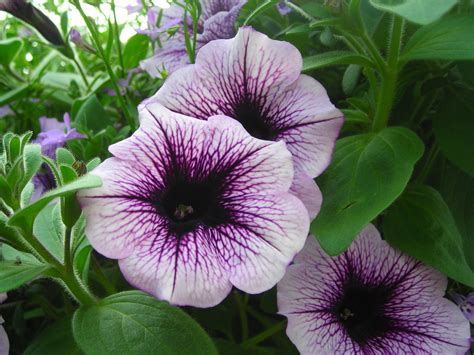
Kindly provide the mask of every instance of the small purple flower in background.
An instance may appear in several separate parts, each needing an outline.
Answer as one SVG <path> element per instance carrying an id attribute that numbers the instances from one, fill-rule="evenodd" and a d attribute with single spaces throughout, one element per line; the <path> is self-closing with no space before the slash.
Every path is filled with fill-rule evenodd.
<path id="1" fill-rule="evenodd" d="M 336 257 L 330 257 L 321 248 L 313 236 L 309 237 L 304 248 L 278 285 L 277 295 L 279 312 L 288 318 L 287 335 L 302 354 L 464 354 L 470 347 L 470 325 L 455 304 L 443 297 L 447 286 L 447 278 L 437 271 L 394 249 L 381 239 L 380 234 L 373 225 L 369 225 L 360 234 L 347 251 Z"/>
<path id="2" fill-rule="evenodd" d="M 283 16 L 287 15 L 292 11 L 290 7 L 288 7 L 285 0 L 280 0 L 278 4 L 276 6 L 279 13 Z"/>
<path id="3" fill-rule="evenodd" d="M 8 355 L 9 353 L 9 348 L 10 346 L 8 337 L 2 325 L 4 321 L 0 314 L 0 355 Z M 7 294 L 5 293 L 1 293 L 0 296 L 0 304 L 4 302 L 7 298 Z"/>
<path id="4" fill-rule="evenodd" d="M 66 112 L 63 118 L 64 122 L 60 122 L 54 118 L 40 117 L 40 123 L 41 131 L 33 142 L 41 145 L 43 154 L 55 160 L 55 153 L 57 148 L 63 147 L 68 140 L 79 139 L 85 138 L 85 136 L 77 132 L 76 129 L 72 129 L 70 123 L 70 118 L 69 113 Z"/>
<path id="5" fill-rule="evenodd" d="M 309 219 L 301 201 L 288 192 L 293 178 L 292 158 L 283 142 L 264 141 L 251 137 L 236 120 L 222 116 L 212 117 L 206 122 L 174 113 L 158 104 L 151 103 L 140 108 L 140 127 L 130 138 L 109 147 L 113 157 L 103 162 L 91 173 L 102 177 L 103 187 L 80 191 L 78 197 L 87 221 L 86 234 L 93 247 L 107 257 L 117 259 L 124 276 L 133 285 L 173 304 L 211 307 L 222 301 L 234 286 L 248 293 L 260 293 L 273 287 L 283 276 L 287 266 L 303 245 L 309 229 Z"/>
<path id="6" fill-rule="evenodd" d="M 175 112 L 205 120 L 212 115 L 221 114 L 237 119 L 253 137 L 273 141 L 284 140 L 293 156 L 299 184 L 306 186 L 306 200 L 312 202 L 308 209 L 312 217 L 318 212 L 321 199 L 320 191 L 311 179 L 322 173 L 330 162 L 334 145 L 343 121 L 343 114 L 332 105 L 325 90 L 319 82 L 307 75 L 300 75 L 302 64 L 301 54 L 294 46 L 286 42 L 273 40 L 249 27 L 240 29 L 236 37 L 232 39 L 213 41 L 202 47 L 198 54 L 194 65 L 189 65 L 173 73 L 155 95 L 143 103 L 158 102 Z M 294 193 L 303 199 L 301 190 L 293 189 Z"/>
<path id="7" fill-rule="evenodd" d="M 0 118 L 1 118 L 5 117 L 9 115 L 13 115 L 14 113 L 8 105 L 4 105 L 6 106 L 0 106 Z"/>
<path id="8" fill-rule="evenodd" d="M 75 130 L 77 129 L 71 129 L 69 112 L 64 114 L 64 122 L 60 122 L 54 118 L 40 117 L 40 123 L 41 131 L 32 143 L 40 144 L 42 149 L 42 153 L 52 159 L 56 159 L 56 152 L 57 148 L 64 147 L 67 141 L 75 139 L 82 139 L 86 137 Z M 55 187 L 56 185 L 53 174 L 46 165 L 43 170 L 37 173 L 33 178 L 34 191 L 30 201 L 35 201 L 45 192 Z"/>
<path id="9" fill-rule="evenodd" d="M 147 14 L 147 24 L 148 28 L 146 29 L 136 29 L 137 33 L 149 36 L 152 41 L 154 41 L 158 39 L 159 35 L 162 31 L 161 29 L 157 27 L 157 24 L 158 14 L 160 10 L 158 7 L 152 7 L 148 9 Z"/>
<path id="10" fill-rule="evenodd" d="M 199 21 L 196 47 L 196 52 L 204 45 L 212 40 L 230 38 L 235 35 L 235 21 L 242 7 L 246 2 L 246 0 L 205 0 L 201 2 L 202 12 Z M 163 41 L 163 47 L 157 49 L 154 56 L 141 62 L 141 67 L 154 77 L 161 77 L 164 69 L 170 73 L 184 66 L 189 63 L 189 58 L 186 49 L 184 32 L 182 29 L 168 40 Z M 173 3 L 170 8 L 163 10 L 163 24 L 160 30 L 162 32 L 168 28 L 183 23 L 184 12 L 183 8 Z"/>
<path id="11" fill-rule="evenodd" d="M 453 294 L 452 297 L 453 299 L 457 304 L 465 316 L 470 322 L 474 324 L 474 293 L 470 293 L 467 297 L 462 295 L 457 294 Z"/>
<path id="12" fill-rule="evenodd" d="M 84 40 L 81 35 L 79 31 L 78 32 L 75 28 L 71 28 L 69 35 L 70 40 L 78 47 L 83 49 L 91 53 L 96 53 L 96 49 L 86 42 Z"/>
<path id="13" fill-rule="evenodd" d="M 126 8 L 128 12 L 129 16 L 131 14 L 140 12 L 142 10 L 143 6 L 142 0 L 136 0 L 134 5 L 131 4 L 127 5 Z"/>

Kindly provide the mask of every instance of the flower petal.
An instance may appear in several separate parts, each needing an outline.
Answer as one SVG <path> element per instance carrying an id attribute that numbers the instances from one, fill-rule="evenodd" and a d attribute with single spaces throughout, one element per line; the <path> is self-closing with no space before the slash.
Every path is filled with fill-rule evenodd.
<path id="1" fill-rule="evenodd" d="M 302 248 L 309 230 L 309 220 L 306 209 L 300 200 L 289 194 L 282 193 L 277 195 L 268 194 L 243 197 L 229 201 L 229 207 L 232 211 L 232 222 L 227 225 L 217 228 L 220 235 L 228 236 L 218 245 L 225 261 L 231 268 L 231 276 L 230 280 L 234 286 L 248 293 L 260 293 L 273 287 L 284 275 L 287 267 L 294 257 Z"/>
<path id="2" fill-rule="evenodd" d="M 295 174 L 293 182 L 290 188 L 290 192 L 301 200 L 305 206 L 308 211 L 309 216 L 311 221 L 315 218 L 319 212 L 322 204 L 322 196 L 321 192 L 319 188 L 313 179 L 308 176 L 305 172 L 297 171 Z"/>
<path id="3" fill-rule="evenodd" d="M 278 285 L 278 298 L 279 312 L 288 317 L 287 334 L 303 354 L 345 354 L 386 352 L 391 353 L 417 353 L 462 354 L 468 349 L 470 333 L 468 324 L 454 304 L 443 298 L 447 284 L 447 278 L 437 271 L 393 249 L 381 238 L 374 226 L 368 225 L 347 251 L 336 257 L 329 257 L 321 248 L 313 237 L 309 237 L 303 250 L 295 259 L 295 264 L 289 267 L 286 275 Z M 366 285 L 382 285 L 393 290 L 384 310 L 392 320 L 392 326 L 386 333 L 370 339 L 364 344 L 360 344 L 353 340 L 333 312 L 334 306 L 340 298 L 348 275 L 354 275 Z"/>
<path id="4" fill-rule="evenodd" d="M 264 139 L 284 140 L 294 157 L 295 167 L 305 172 L 311 177 L 317 177 L 329 164 L 336 139 L 343 122 L 343 114 L 331 104 L 324 88 L 313 78 L 300 74 L 302 60 L 299 51 L 289 43 L 271 40 L 266 36 L 247 27 L 240 29 L 236 37 L 229 40 L 217 40 L 207 44 L 199 52 L 195 64 L 182 68 L 171 75 L 157 93 L 145 102 L 159 102 L 173 111 L 205 120 L 212 115 L 222 114 L 242 121 L 241 105 L 250 105 L 245 115 L 251 122 L 243 123 L 252 135 L 251 129 L 269 129 Z M 261 120 L 266 128 L 251 127 Z"/>

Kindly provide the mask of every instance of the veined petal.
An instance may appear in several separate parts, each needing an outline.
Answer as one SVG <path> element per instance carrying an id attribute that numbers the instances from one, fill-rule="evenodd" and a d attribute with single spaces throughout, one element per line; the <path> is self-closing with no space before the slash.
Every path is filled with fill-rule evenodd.
<path id="1" fill-rule="evenodd" d="M 469 347 L 470 330 L 469 325 L 455 305 L 443 297 L 447 284 L 446 277 L 435 270 L 395 250 L 382 240 L 376 228 L 369 224 L 347 251 L 336 257 L 328 257 L 313 237 L 308 238 L 304 249 L 297 257 L 278 286 L 278 311 L 288 317 L 287 334 L 302 354 L 416 353 L 431 354 L 464 354 Z"/>
<path id="2" fill-rule="evenodd" d="M 145 102 L 159 102 L 173 111 L 205 120 L 212 115 L 221 114 L 234 118 L 243 124 L 247 131 L 256 138 L 276 141 L 281 140 L 285 141 L 294 159 L 295 167 L 305 172 L 311 177 L 317 177 L 329 164 L 336 139 L 343 122 L 343 114 L 331 104 L 324 88 L 313 78 L 300 74 L 302 63 L 301 55 L 295 47 L 288 43 L 272 40 L 248 27 L 240 29 L 236 37 L 228 40 L 217 40 L 207 44 L 199 52 L 195 64 L 182 68 L 171 75 L 157 93 Z"/>
<path id="3" fill-rule="evenodd" d="M 120 266 L 129 283 L 175 304 L 208 307 L 219 303 L 230 291 L 232 284 L 250 292 L 261 292 L 274 286 L 282 276 L 286 267 L 303 245 L 309 229 L 309 218 L 303 203 L 288 191 L 293 180 L 292 158 L 284 143 L 261 140 L 251 137 L 237 120 L 222 116 L 210 117 L 207 122 L 174 113 L 155 102 L 140 106 L 140 128 L 129 138 L 110 147 L 113 158 L 108 159 L 92 172 L 103 179 L 103 187 L 81 191 L 78 195 L 87 221 L 86 233 L 93 247 L 108 257 L 119 259 Z"/>

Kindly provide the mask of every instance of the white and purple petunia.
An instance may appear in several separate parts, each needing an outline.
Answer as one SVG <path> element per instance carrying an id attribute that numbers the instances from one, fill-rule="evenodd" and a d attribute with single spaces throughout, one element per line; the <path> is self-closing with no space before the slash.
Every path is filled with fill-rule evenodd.
<path id="1" fill-rule="evenodd" d="M 322 85 L 312 77 L 300 74 L 302 66 L 302 57 L 298 50 L 290 43 L 273 40 L 249 27 L 240 28 L 235 38 L 224 40 L 215 40 L 202 47 L 197 56 L 196 63 L 185 67 L 173 73 L 155 95 L 144 102 L 159 102 L 171 110 L 183 114 L 202 119 L 218 114 L 229 116 L 239 121 L 252 136 L 262 139 L 276 141 L 284 140 L 294 159 L 297 180 L 295 184 L 305 186 L 304 192 L 293 187 L 292 191 L 301 198 L 307 195 L 309 213 L 313 218 L 319 209 L 321 198 L 319 190 L 312 179 L 322 173 L 330 162 L 334 145 L 343 121 L 343 114 L 334 107 Z"/>
<path id="2" fill-rule="evenodd" d="M 204 45 L 209 42 L 218 39 L 232 38 L 235 34 L 235 21 L 242 7 L 248 0 L 201 0 L 201 15 L 199 19 L 196 43 L 196 52 Z M 154 77 L 161 77 L 164 70 L 170 73 L 184 66 L 189 63 L 189 57 L 186 49 L 184 32 L 182 28 L 174 34 L 171 38 L 162 42 L 162 47 L 157 49 L 154 56 L 141 62 L 141 67 Z M 171 26 L 182 25 L 184 18 L 184 8 L 173 3 L 170 8 L 163 10 L 162 26 L 158 28 L 152 26 L 146 34 L 153 34 L 154 38 Z M 192 22 L 188 21 L 188 27 L 192 29 Z"/>
<path id="3" fill-rule="evenodd" d="M 9 340 L 5 330 L 2 325 L 4 321 L 3 320 L 3 319 L 0 314 L 0 355 L 8 355 L 10 346 Z M 1 293 L 0 296 L 0 304 L 4 302 L 7 298 L 7 294 L 5 293 Z"/>
<path id="4" fill-rule="evenodd" d="M 470 346 L 470 334 L 469 323 L 454 303 L 443 297 L 447 286 L 447 278 L 437 271 L 387 245 L 373 225 L 368 225 L 360 234 L 348 250 L 337 257 L 330 257 L 321 249 L 314 237 L 309 237 L 303 250 L 297 257 L 278 286 L 278 302 L 279 312 L 288 318 L 287 334 L 302 354 L 464 354 Z"/>
<path id="5" fill-rule="evenodd" d="M 259 293 L 271 288 L 282 278 L 289 263 L 304 244 L 309 228 L 309 220 L 303 202 L 288 192 L 293 179 L 293 168 L 291 156 L 284 143 L 260 140 L 250 136 L 236 120 L 222 116 L 214 116 L 205 121 L 174 113 L 156 103 L 150 103 L 140 108 L 140 127 L 130 138 L 109 147 L 113 157 L 104 162 L 91 173 L 102 178 L 103 187 L 81 191 L 78 196 L 87 221 L 86 233 L 93 247 L 107 257 L 117 259 L 123 274 L 131 284 L 173 304 L 206 307 L 214 306 L 224 299 L 233 286 L 248 293 Z"/>

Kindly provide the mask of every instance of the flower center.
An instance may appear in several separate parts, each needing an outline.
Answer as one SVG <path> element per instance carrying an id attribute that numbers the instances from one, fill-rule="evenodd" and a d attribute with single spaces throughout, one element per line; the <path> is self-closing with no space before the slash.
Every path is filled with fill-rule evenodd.
<path id="1" fill-rule="evenodd" d="M 345 286 L 343 296 L 333 308 L 333 312 L 339 321 L 344 327 L 352 340 L 360 344 L 365 344 L 371 339 L 383 335 L 392 328 L 392 320 L 386 313 L 385 307 L 390 297 L 390 291 L 381 285 L 371 286 L 373 285 L 364 285 L 358 281 L 354 280 L 349 280 Z"/>
<path id="2" fill-rule="evenodd" d="M 274 140 L 277 132 L 268 122 L 267 118 L 258 105 L 254 102 L 248 100 L 244 100 L 237 104 L 234 110 L 234 116 L 244 127 L 250 135 L 257 138 L 267 140 Z"/>
<path id="3" fill-rule="evenodd" d="M 171 182 L 159 201 L 156 202 L 158 206 L 170 222 L 170 227 L 176 234 L 181 235 L 193 230 L 199 225 L 213 226 L 217 224 L 224 218 L 225 211 L 220 205 L 220 200 L 219 185 L 212 181 L 196 182 L 188 182 L 180 179 L 177 181 Z"/>

